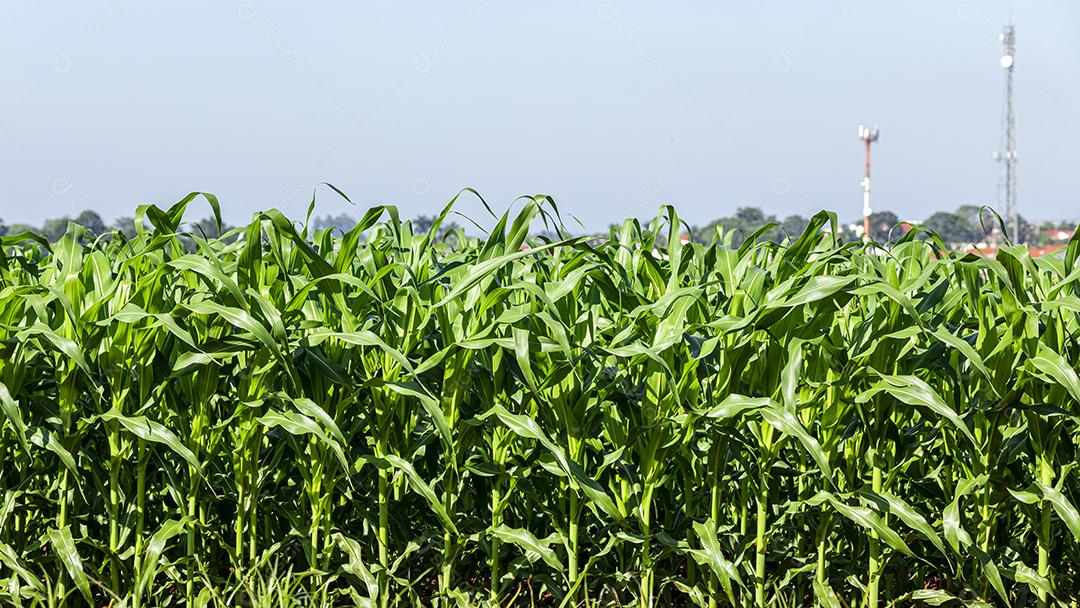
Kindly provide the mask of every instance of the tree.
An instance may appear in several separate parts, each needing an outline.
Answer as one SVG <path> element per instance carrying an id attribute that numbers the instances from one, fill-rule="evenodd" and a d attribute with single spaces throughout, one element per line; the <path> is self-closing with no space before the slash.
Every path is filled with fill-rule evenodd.
<path id="1" fill-rule="evenodd" d="M 345 233 L 350 230 L 357 224 L 357 220 L 344 213 L 337 216 L 328 216 L 316 217 L 312 222 L 312 226 L 313 230 L 318 231 L 335 228 Z"/>
<path id="2" fill-rule="evenodd" d="M 985 209 L 981 206 L 968 204 L 957 207 L 956 214 L 967 224 L 971 240 L 975 242 L 984 241 L 989 234 L 992 233 L 996 225 L 996 220 L 992 212 L 988 209 Z"/>
<path id="3" fill-rule="evenodd" d="M 437 236 L 437 240 L 446 243 L 455 248 L 458 244 L 458 232 L 462 227 L 453 221 L 445 221 L 440 226 L 439 234 Z"/>
<path id="4" fill-rule="evenodd" d="M 66 234 L 68 224 L 72 222 L 71 218 L 65 216 L 60 218 L 49 219 L 45 221 L 40 231 L 51 243 L 59 240 Z"/>
<path id="5" fill-rule="evenodd" d="M 219 237 L 231 228 L 223 223 L 219 232 L 217 222 L 214 217 L 205 217 L 195 222 L 190 225 L 190 230 L 192 234 L 199 235 L 207 239 L 214 239 Z"/>
<path id="6" fill-rule="evenodd" d="M 1018 215 L 1019 235 L 1010 234 L 1011 239 L 1012 237 L 1014 243 L 1028 243 L 1033 241 L 1037 233 L 1037 228 L 1023 217 Z"/>
<path id="7" fill-rule="evenodd" d="M 40 230 L 27 224 L 13 224 L 6 227 L 6 235 L 15 235 L 28 232 L 40 233 Z"/>
<path id="8" fill-rule="evenodd" d="M 123 234 L 125 238 L 130 239 L 134 238 L 137 234 L 134 218 L 130 216 L 121 216 L 116 219 L 110 227 L 110 230 L 119 232 Z"/>
<path id="9" fill-rule="evenodd" d="M 746 238 L 762 227 L 770 223 L 778 223 L 775 216 L 767 215 L 758 207 L 739 207 L 733 216 L 720 218 L 708 224 L 703 228 L 694 230 L 700 239 L 709 240 L 717 227 L 722 227 L 726 233 L 734 232 L 733 245 L 740 246 Z M 782 238 L 782 232 L 775 230 L 770 230 L 760 238 L 776 240 Z"/>
<path id="10" fill-rule="evenodd" d="M 461 227 L 456 222 L 445 219 L 440 225 L 434 240 L 438 242 L 446 242 L 452 244 L 456 243 L 456 238 L 453 233 Z M 410 221 L 414 235 L 425 235 L 429 232 L 437 217 L 435 216 L 422 215 L 418 216 Z"/>
<path id="11" fill-rule="evenodd" d="M 890 211 L 871 212 L 870 219 L 871 239 L 876 242 L 884 243 L 890 240 L 890 236 L 897 236 L 892 230 L 900 221 L 897 215 Z"/>
<path id="12" fill-rule="evenodd" d="M 733 223 L 747 229 L 755 230 L 771 222 L 776 222 L 775 216 L 766 216 L 760 208 L 756 207 L 742 207 L 738 208 L 733 219 Z"/>
<path id="13" fill-rule="evenodd" d="M 791 215 L 784 219 L 782 225 L 787 234 L 787 238 L 796 239 L 805 231 L 810 221 L 798 214 L 794 215 Z"/>
<path id="14" fill-rule="evenodd" d="M 970 223 L 958 214 L 943 211 L 939 211 L 927 218 L 923 224 L 928 229 L 938 234 L 945 243 L 951 245 L 979 241 L 982 236 L 971 230 Z"/>
<path id="15" fill-rule="evenodd" d="M 412 229 L 414 234 L 426 234 L 430 229 L 437 217 L 425 215 L 419 215 L 411 221 Z"/>
<path id="16" fill-rule="evenodd" d="M 0 236 L 4 236 L 8 234 L 8 229 L 6 225 L 4 223 L 2 219 L 0 219 Z"/>
<path id="17" fill-rule="evenodd" d="M 107 231 L 107 227 L 99 214 L 92 210 L 84 210 L 72 221 L 86 228 L 92 236 L 97 236 L 103 234 Z"/>

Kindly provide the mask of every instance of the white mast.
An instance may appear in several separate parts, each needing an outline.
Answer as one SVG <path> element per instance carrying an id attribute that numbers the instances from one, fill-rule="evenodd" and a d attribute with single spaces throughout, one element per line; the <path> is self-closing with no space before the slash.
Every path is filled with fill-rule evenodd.
<path id="1" fill-rule="evenodd" d="M 869 129 L 860 125 L 859 130 L 859 139 L 865 142 L 865 175 L 862 183 L 864 196 L 863 197 L 863 213 L 864 217 L 863 228 L 863 242 L 870 242 L 871 238 L 871 222 L 870 217 L 872 213 L 870 202 L 870 157 L 871 143 L 876 142 L 879 136 L 879 131 L 876 125 Z"/>
<path id="2" fill-rule="evenodd" d="M 1000 63 L 1005 72 L 1005 86 L 1001 148 L 994 156 L 1000 165 L 999 192 L 999 204 L 1003 204 L 1007 223 L 1011 236 L 1016 242 L 1020 242 L 1019 217 L 1017 197 L 1017 172 L 1016 168 L 1017 158 L 1015 135 L 1015 122 L 1013 98 L 1013 73 L 1015 65 L 1015 27 L 1010 23 L 1000 37 L 1002 44 L 1002 55 Z"/>

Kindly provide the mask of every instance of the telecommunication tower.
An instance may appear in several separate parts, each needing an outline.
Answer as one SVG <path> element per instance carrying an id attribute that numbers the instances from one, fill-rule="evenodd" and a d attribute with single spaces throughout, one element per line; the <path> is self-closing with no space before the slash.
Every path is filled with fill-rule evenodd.
<path id="1" fill-rule="evenodd" d="M 994 156 L 1000 167 L 998 190 L 999 201 L 1004 207 L 1008 229 L 1013 239 L 1020 242 L 1018 202 L 1017 201 L 1017 172 L 1016 168 L 1017 158 L 1015 135 L 1015 122 L 1013 96 L 1013 73 L 1015 65 L 1015 27 L 1010 23 L 999 38 L 1002 43 L 1002 56 L 999 62 L 1005 73 L 1005 83 L 1001 146 Z"/>
<path id="2" fill-rule="evenodd" d="M 871 222 L 870 218 L 872 211 L 870 203 L 870 158 L 871 144 L 878 140 L 879 134 L 878 126 L 867 128 L 860 125 L 859 130 L 859 139 L 865 143 L 865 175 L 862 183 L 864 196 L 863 199 L 863 213 L 864 217 L 863 228 L 863 241 L 868 243 L 871 239 Z"/>

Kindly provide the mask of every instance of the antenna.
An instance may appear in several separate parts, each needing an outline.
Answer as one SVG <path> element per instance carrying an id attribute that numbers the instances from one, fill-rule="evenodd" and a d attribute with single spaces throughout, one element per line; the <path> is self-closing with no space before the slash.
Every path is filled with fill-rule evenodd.
<path id="1" fill-rule="evenodd" d="M 870 128 L 859 125 L 859 139 L 865 142 L 865 175 L 862 183 L 864 195 L 863 213 L 864 217 L 863 228 L 863 242 L 870 242 L 871 238 L 871 225 L 870 218 L 872 211 L 870 204 L 870 156 L 871 144 L 877 141 L 879 136 L 879 131 L 877 126 Z"/>
<path id="2" fill-rule="evenodd" d="M 999 162 L 1000 170 L 998 189 L 999 204 L 1003 204 L 1008 227 L 1016 241 L 1020 243 L 1019 218 L 1017 196 L 1017 172 L 1016 168 L 1017 158 L 1015 136 L 1015 120 L 1013 98 L 1013 73 L 1015 66 L 1015 27 L 1010 23 L 999 38 L 1002 42 L 1002 56 L 999 63 L 1005 72 L 1005 85 L 1001 147 L 994 155 L 994 159 Z"/>

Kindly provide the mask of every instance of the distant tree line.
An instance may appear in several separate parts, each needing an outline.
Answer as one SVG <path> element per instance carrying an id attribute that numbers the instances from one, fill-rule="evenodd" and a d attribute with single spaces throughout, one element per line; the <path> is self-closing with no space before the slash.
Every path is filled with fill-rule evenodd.
<path id="1" fill-rule="evenodd" d="M 718 227 L 733 235 L 736 247 L 760 228 L 773 225 L 758 238 L 779 243 L 790 237 L 796 237 L 804 231 L 810 220 L 798 214 L 790 215 L 781 220 L 757 207 L 740 207 L 732 215 L 719 218 L 692 230 L 693 237 L 700 242 L 708 242 Z M 938 234 L 947 245 L 959 245 L 999 240 L 998 223 L 991 211 L 972 205 L 962 205 L 953 212 L 939 211 L 924 220 L 920 225 Z M 108 225 L 94 210 L 84 210 L 73 218 L 68 216 L 46 220 L 41 226 L 22 224 L 6 225 L 0 218 L 0 236 L 31 232 L 43 235 L 52 242 L 61 239 L 71 222 L 84 226 L 91 237 L 118 232 L 129 238 L 136 234 L 134 217 L 121 216 Z M 1056 230 L 1071 230 L 1077 227 L 1068 221 L 1043 223 L 1037 226 L 1020 216 L 1020 238 L 1010 235 L 1014 242 L 1044 245 L 1055 240 L 1049 233 Z M 899 238 L 908 230 L 896 214 L 886 210 L 871 214 L 871 234 L 874 241 L 883 243 Z M 346 213 L 318 216 L 312 219 L 310 227 L 313 231 L 335 229 L 343 233 L 352 229 L 359 221 Z M 224 224 L 219 231 L 214 217 L 206 217 L 185 225 L 186 231 L 215 239 L 233 228 Z M 419 215 L 411 220 L 413 234 L 427 234 L 437 216 Z M 839 238 L 846 241 L 858 240 L 860 235 L 848 227 L 863 224 L 860 219 L 838 226 Z M 443 221 L 437 237 L 445 239 L 461 227 L 453 221 Z"/>
<path id="2" fill-rule="evenodd" d="M 0 236 L 13 235 L 28 232 L 39 234 L 51 241 L 58 241 L 66 232 L 69 224 L 73 223 L 85 227 L 90 237 L 94 237 L 119 232 L 127 238 L 133 237 L 136 233 L 135 219 L 130 216 L 122 216 L 115 219 L 111 224 L 107 224 L 97 212 L 92 210 L 85 210 L 74 217 L 66 216 L 45 220 L 40 227 L 27 224 L 16 224 L 6 225 L 0 218 Z M 207 217 L 188 224 L 185 228 L 190 232 L 198 234 L 202 233 L 208 238 L 214 238 L 227 231 L 230 227 L 223 225 L 220 232 L 217 227 L 217 223 L 213 217 Z"/>
<path id="3" fill-rule="evenodd" d="M 809 224 L 809 220 L 800 215 L 791 215 L 782 220 L 778 220 L 776 216 L 765 214 L 759 207 L 739 207 L 732 216 L 719 218 L 703 226 L 694 229 L 694 238 L 702 242 L 706 242 L 710 240 L 716 229 L 721 228 L 726 232 L 734 232 L 734 242 L 736 246 L 741 245 L 743 241 L 758 230 L 770 224 L 777 225 L 762 234 L 760 238 L 764 240 L 770 240 L 778 243 L 789 237 L 795 237 L 802 233 Z"/>
<path id="4" fill-rule="evenodd" d="M 66 216 L 46 220 L 39 226 L 19 223 L 8 225 L 0 218 L 0 236 L 15 235 L 28 232 L 41 235 L 53 242 L 57 241 L 65 234 L 70 223 L 74 223 L 86 228 L 90 238 L 118 232 L 129 238 L 133 237 L 136 233 L 135 219 L 130 216 L 119 217 L 108 225 L 97 212 L 92 210 L 85 210 L 74 217 Z M 343 213 L 338 215 L 319 216 L 312 219 L 310 227 L 312 231 L 335 229 L 343 233 L 356 226 L 358 220 Z M 182 226 L 185 231 L 209 238 L 217 238 L 234 228 L 224 223 L 219 231 L 215 217 L 206 217 Z M 412 220 L 412 229 L 414 234 L 426 234 L 435 221 L 435 216 L 420 215 Z M 444 221 L 439 230 L 439 235 L 442 239 L 460 227 L 452 221 Z"/>
<path id="5" fill-rule="evenodd" d="M 92 210 L 85 210 L 73 218 L 68 216 L 46 220 L 41 226 L 34 226 L 26 224 L 16 224 L 6 225 L 0 218 L 0 236 L 13 235 L 28 232 L 40 234 L 52 241 L 57 240 L 66 232 L 68 224 L 72 222 L 79 224 L 87 228 L 89 232 L 95 235 L 103 234 L 112 230 L 129 231 L 134 234 L 134 222 L 131 218 L 127 218 L 127 228 L 123 230 L 122 225 L 123 218 L 118 218 L 112 227 L 107 226 L 99 214 Z"/>
<path id="6" fill-rule="evenodd" d="M 758 230 L 769 225 L 775 225 L 761 235 L 759 239 L 777 242 L 800 235 L 808 224 L 808 219 L 800 215 L 791 215 L 781 220 L 773 215 L 767 215 L 759 207 L 739 207 L 733 215 L 719 218 L 693 230 L 694 238 L 700 242 L 708 242 L 717 228 L 721 228 L 726 232 L 734 232 L 734 244 L 739 245 Z M 990 210 L 974 205 L 963 205 L 952 212 L 940 210 L 919 223 L 921 227 L 934 232 L 947 244 L 955 246 L 1001 240 L 999 222 Z M 871 236 L 874 241 L 882 243 L 898 239 L 910 229 L 896 213 L 885 210 L 870 215 Z M 1020 215 L 1020 235 L 1008 235 L 1012 241 L 1040 245 L 1053 238 L 1043 233 L 1054 230 L 1071 230 L 1077 227 L 1069 222 L 1046 222 L 1038 226 L 1032 224 Z M 861 238 L 861 231 L 852 230 L 850 226 L 862 227 L 862 217 L 854 221 L 838 225 L 839 239 L 853 241 Z M 924 233 L 918 238 L 928 238 Z"/>

